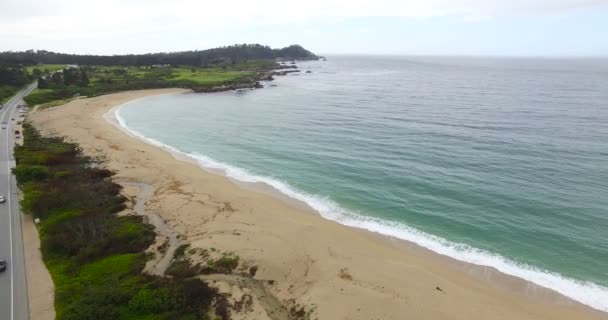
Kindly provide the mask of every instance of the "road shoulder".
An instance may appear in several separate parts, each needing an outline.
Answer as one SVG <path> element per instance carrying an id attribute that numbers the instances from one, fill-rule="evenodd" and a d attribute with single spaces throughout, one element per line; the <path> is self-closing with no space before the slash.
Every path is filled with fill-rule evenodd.
<path id="1" fill-rule="evenodd" d="M 30 215 L 22 215 L 22 223 L 26 265 L 26 270 L 29 300 L 30 319 L 43 320 L 51 320 L 55 319 L 54 301 L 54 285 L 50 274 L 43 261 L 40 249 L 40 241 L 38 231 Z"/>

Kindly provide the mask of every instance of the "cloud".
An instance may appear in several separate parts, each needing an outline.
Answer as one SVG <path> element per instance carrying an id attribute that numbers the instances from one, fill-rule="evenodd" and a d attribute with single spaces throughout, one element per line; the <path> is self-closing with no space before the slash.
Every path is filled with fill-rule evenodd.
<path id="1" fill-rule="evenodd" d="M 202 33 L 220 32 L 253 26 L 299 24 L 308 27 L 318 21 L 340 18 L 373 16 L 423 18 L 443 16 L 459 17 L 468 21 L 493 18 L 508 15 L 545 15 L 608 6 L 608 0 L 308 0 L 289 3 L 283 0 L 260 0 L 256 1 L 234 0 L 227 1 L 191 0 L 101 0 L 97 1 L 83 0 L 2 0 L 0 7 L 0 35 L 3 40 L 0 44 L 0 50 L 13 49 L 17 44 L 32 43 L 39 41 L 63 41 L 102 38 L 110 39 L 114 36 L 129 34 L 153 34 L 167 29 L 178 30 L 198 30 Z"/>
<path id="2" fill-rule="evenodd" d="M 221 1 L 177 0 L 109 0 L 101 1 L 79 0 L 52 0 L 43 2 L 28 0 L 3 0 L 0 10 L 0 17 L 4 19 L 47 16 L 72 17 L 82 15 L 99 20 L 110 20 L 127 17 L 146 17 L 150 18 L 173 17 L 194 23 L 206 24 L 232 18 L 246 19 L 263 17 L 278 20 L 298 18 L 311 18 L 325 16 L 348 17 L 371 16 L 392 16 L 419 17 L 445 15 L 470 15 L 539 14 L 566 11 L 604 6 L 608 6 L 608 0 L 309 0 L 289 3 L 283 0 L 270 0 L 248 1 L 243 0 Z"/>

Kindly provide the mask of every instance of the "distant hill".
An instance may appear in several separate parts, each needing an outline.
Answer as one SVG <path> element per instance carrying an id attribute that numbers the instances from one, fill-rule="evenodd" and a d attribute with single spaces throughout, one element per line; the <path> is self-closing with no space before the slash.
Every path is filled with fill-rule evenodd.
<path id="1" fill-rule="evenodd" d="M 141 54 L 115 55 L 83 55 L 59 53 L 42 50 L 31 50 L 19 52 L 9 51 L 0 53 L 0 65 L 21 65 L 54 64 L 101 65 L 134 65 L 138 66 L 155 65 L 182 65 L 203 66 L 231 64 L 249 60 L 274 59 L 289 60 L 315 60 L 320 58 L 300 45 L 293 45 L 283 48 L 275 49 L 259 44 L 238 44 L 235 45 L 203 50 Z"/>

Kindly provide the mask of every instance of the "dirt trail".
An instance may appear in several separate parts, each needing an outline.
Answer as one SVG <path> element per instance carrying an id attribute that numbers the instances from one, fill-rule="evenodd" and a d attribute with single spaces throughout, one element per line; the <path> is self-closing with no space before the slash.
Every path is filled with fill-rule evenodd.
<path id="1" fill-rule="evenodd" d="M 177 233 L 169 226 L 165 222 L 158 214 L 145 210 L 146 203 L 151 199 L 154 194 L 154 188 L 150 185 L 144 183 L 127 181 L 117 181 L 120 185 L 133 187 L 137 188 L 139 191 L 134 200 L 133 212 L 138 215 L 145 217 L 150 224 L 154 226 L 157 234 L 161 239 L 160 244 L 164 243 L 168 243 L 166 250 L 162 253 L 155 249 L 155 258 L 147 262 L 144 271 L 149 274 L 163 276 L 170 265 L 174 255 L 175 251 L 182 243 L 178 238 Z M 228 283 L 243 288 L 248 288 L 266 311 L 267 315 L 273 320 L 290 320 L 289 312 L 285 307 L 274 295 L 269 292 L 265 286 L 266 280 L 260 280 L 247 276 L 232 274 L 211 274 L 197 276 L 197 278 L 206 281 L 219 281 Z M 153 247 L 159 244 L 158 238 Z"/>
<path id="2" fill-rule="evenodd" d="M 229 283 L 240 287 L 244 287 L 250 289 L 252 293 L 257 299 L 261 305 L 266 311 L 267 315 L 273 320 L 290 320 L 289 312 L 277 298 L 267 290 L 264 284 L 267 280 L 259 280 L 246 276 L 234 274 L 210 274 L 208 275 L 203 275 L 197 276 L 197 278 L 206 281 L 220 281 Z"/>
<path id="3" fill-rule="evenodd" d="M 140 190 L 135 199 L 133 210 L 137 215 L 144 216 L 151 225 L 153 225 L 158 236 L 164 238 L 161 244 L 166 241 L 168 245 L 163 253 L 155 250 L 156 255 L 153 259 L 147 262 L 143 271 L 149 274 L 163 276 L 170 265 L 174 255 L 175 251 L 181 244 L 177 234 L 171 227 L 166 224 L 163 218 L 154 212 L 146 211 L 145 207 L 146 203 L 150 200 L 154 193 L 154 188 L 150 185 L 144 183 L 124 181 L 117 181 L 120 185 L 135 187 Z"/>

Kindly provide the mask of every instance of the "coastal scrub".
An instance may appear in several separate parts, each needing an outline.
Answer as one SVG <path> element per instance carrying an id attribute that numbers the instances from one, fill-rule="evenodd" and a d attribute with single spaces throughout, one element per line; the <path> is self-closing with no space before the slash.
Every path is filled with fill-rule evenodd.
<path id="1" fill-rule="evenodd" d="M 83 155 L 77 145 L 55 137 L 49 138 L 43 137 L 27 122 L 24 126 L 24 145 L 14 148 L 17 165 L 14 171 L 23 194 L 22 207 L 24 212 L 40 219 L 39 228 L 42 255 L 54 281 L 56 293 L 55 306 L 57 319 L 208 319 L 212 303 L 219 293 L 201 280 L 178 278 L 171 279 L 141 274 L 146 260 L 144 252 L 153 242 L 155 235 L 151 226 L 146 224 L 137 216 L 117 216 L 116 213 L 124 209 L 126 200 L 120 193 L 121 187 L 112 181 L 112 172 L 101 168 L 90 158 Z"/>

